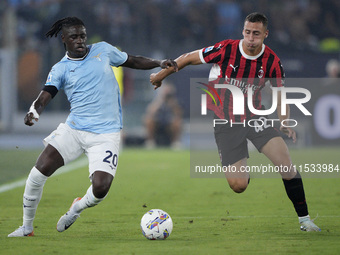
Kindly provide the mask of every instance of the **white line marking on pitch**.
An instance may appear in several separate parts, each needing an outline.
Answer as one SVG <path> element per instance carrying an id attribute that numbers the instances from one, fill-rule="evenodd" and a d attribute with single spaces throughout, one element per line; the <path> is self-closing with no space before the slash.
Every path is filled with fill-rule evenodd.
<path id="1" fill-rule="evenodd" d="M 69 164 L 69 165 L 64 166 L 55 172 L 51 177 L 53 177 L 72 171 L 76 169 L 84 166 L 88 164 L 88 162 L 87 158 L 82 158 L 78 160 Z M 26 181 L 27 178 L 25 178 L 8 184 L 0 185 L 0 193 L 6 192 L 25 185 Z"/>
<path id="2" fill-rule="evenodd" d="M 245 218 L 276 218 L 279 216 L 268 216 L 262 215 L 264 216 L 258 215 L 243 216 L 231 215 L 221 215 L 220 217 L 214 216 L 216 217 L 212 217 L 194 216 L 195 217 L 179 216 L 175 218 L 182 219 L 209 219 L 214 218 L 218 219 L 221 218 L 226 219 Z M 340 218 L 340 215 L 328 215 L 320 216 L 320 215 L 316 218 Z M 295 218 L 295 216 L 280 216 L 280 218 Z"/>

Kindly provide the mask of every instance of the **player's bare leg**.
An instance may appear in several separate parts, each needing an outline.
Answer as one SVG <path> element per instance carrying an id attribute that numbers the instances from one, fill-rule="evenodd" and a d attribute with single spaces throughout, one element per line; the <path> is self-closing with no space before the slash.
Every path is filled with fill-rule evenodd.
<path id="1" fill-rule="evenodd" d="M 38 158 L 37 162 L 36 163 L 36 168 L 44 175 L 48 177 L 52 175 L 55 171 L 64 165 L 64 161 L 62 157 L 58 151 L 54 147 L 49 144 L 48 144 Z"/>
<path id="2" fill-rule="evenodd" d="M 59 220 L 57 224 L 57 230 L 60 232 L 67 230 L 76 220 L 80 215 L 81 212 L 86 209 L 97 205 L 104 200 L 111 186 L 113 180 L 113 176 L 111 174 L 101 171 L 95 171 L 92 176 L 92 184 L 87 191 L 85 195 L 81 198 L 75 198 L 70 208 Z"/>
<path id="3" fill-rule="evenodd" d="M 97 171 L 93 173 L 92 182 L 93 192 L 94 196 L 100 199 L 105 197 L 109 191 L 110 188 L 113 180 L 113 176 L 111 174 L 101 171 Z"/>
<path id="4" fill-rule="evenodd" d="M 282 138 L 280 137 L 275 137 L 270 140 L 262 147 L 261 152 L 269 158 L 274 165 L 277 166 L 282 166 L 286 167 L 281 169 L 286 169 L 290 171 L 284 171 L 280 172 L 281 175 L 283 179 L 288 180 L 293 179 L 296 175 L 296 169 L 293 167 L 288 148 L 286 144 Z"/>
<path id="5" fill-rule="evenodd" d="M 235 192 L 237 193 L 241 193 L 245 191 L 248 185 L 249 181 L 249 173 L 244 171 L 241 171 L 241 168 L 245 168 L 247 165 L 247 158 L 243 158 L 230 166 L 231 167 L 226 167 L 226 170 L 225 175 L 229 184 L 230 188 Z"/>
<path id="6" fill-rule="evenodd" d="M 24 193 L 23 198 L 23 225 L 13 232 L 7 236 L 10 237 L 16 237 L 33 236 L 33 223 L 38 205 L 42 196 L 43 188 L 46 181 L 49 176 L 53 174 L 56 170 L 64 164 L 63 158 L 56 149 L 52 145 L 48 145 L 43 151 L 40 155 L 35 166 L 32 169 L 27 179 Z"/>
<path id="7" fill-rule="evenodd" d="M 281 137 L 276 137 L 271 139 L 268 143 L 264 145 L 261 151 L 264 154 L 271 160 L 274 165 L 279 167 L 283 166 L 287 171 L 280 172 L 281 176 L 282 176 L 287 195 L 292 202 L 296 211 L 298 215 L 301 226 L 301 230 L 306 231 L 321 231 L 321 229 L 313 223 L 309 216 L 308 211 L 303 185 L 300 173 L 296 171 L 296 170 L 291 161 L 288 148 L 286 144 Z"/>

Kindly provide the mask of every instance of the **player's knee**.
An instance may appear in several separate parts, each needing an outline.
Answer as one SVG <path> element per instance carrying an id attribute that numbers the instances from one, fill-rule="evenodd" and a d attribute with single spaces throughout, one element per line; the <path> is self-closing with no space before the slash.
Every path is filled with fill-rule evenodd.
<path id="1" fill-rule="evenodd" d="M 247 186 L 231 186 L 232 190 L 236 193 L 242 193 L 246 190 Z"/>
<path id="2" fill-rule="evenodd" d="M 113 180 L 113 176 L 108 174 L 104 175 L 102 175 L 96 174 L 97 172 L 95 174 L 96 177 L 92 180 L 93 193 L 96 198 L 104 198 L 107 194 L 108 193 L 111 186 L 112 180 Z M 97 178 L 100 176 L 102 178 Z"/>
<path id="3" fill-rule="evenodd" d="M 48 145 L 41 154 L 38 158 L 36 163 L 35 166 L 40 172 L 46 176 L 50 176 L 59 168 L 64 165 L 64 160 L 60 154 L 55 148 L 50 145 Z"/>
<path id="4" fill-rule="evenodd" d="M 245 191 L 248 185 L 248 179 L 230 179 L 232 180 L 228 180 L 230 188 L 236 193 L 241 193 Z"/>
<path id="5" fill-rule="evenodd" d="M 38 160 L 35 165 L 35 166 L 40 172 L 46 176 L 51 176 L 59 167 L 60 166 L 56 165 L 52 159 L 47 159 L 43 161 L 40 161 Z"/>
<path id="6" fill-rule="evenodd" d="M 98 183 L 95 185 L 93 185 L 93 193 L 96 198 L 104 198 L 107 194 L 109 191 L 111 184 L 112 183 L 105 182 L 101 182 L 103 183 Z"/>
<path id="7" fill-rule="evenodd" d="M 107 194 L 109 190 L 110 186 L 93 186 L 93 193 L 95 197 L 101 199 L 99 198 L 104 198 Z"/>

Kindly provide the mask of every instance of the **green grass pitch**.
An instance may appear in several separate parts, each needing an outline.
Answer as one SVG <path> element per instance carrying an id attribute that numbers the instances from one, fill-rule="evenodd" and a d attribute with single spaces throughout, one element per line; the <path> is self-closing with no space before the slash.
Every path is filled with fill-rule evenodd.
<path id="1" fill-rule="evenodd" d="M 286 195 L 280 178 L 254 178 L 245 192 L 241 194 L 233 193 L 224 178 L 191 178 L 189 169 L 190 163 L 190 151 L 172 151 L 164 149 L 148 151 L 142 150 L 126 149 L 120 154 L 118 171 L 108 197 L 98 206 L 84 211 L 81 216 L 71 228 L 62 233 L 56 232 L 56 224 L 60 216 L 66 212 L 74 198 L 85 193 L 90 184 L 86 167 L 51 178 L 46 183 L 35 221 L 35 238 L 7 238 L 7 235 L 22 223 L 22 195 L 24 186 L 0 194 L 0 254 L 75 254 L 199 254 L 340 254 L 340 178 L 304 178 L 304 184 L 311 217 L 319 216 L 315 222 L 323 229 L 318 233 L 308 233 L 300 231 L 298 221 L 292 205 Z M 143 237 L 139 225 L 142 216 L 148 209 L 159 208 L 168 212 L 172 217 L 174 224 L 173 232 L 166 241 L 150 241 Z M 6 180 L 2 179 L 0 185 L 11 180 L 26 177 L 39 152 L 0 151 L 3 156 L 0 163 L 1 172 Z M 295 150 L 291 152 L 295 163 L 304 163 L 315 156 L 321 157 L 325 163 L 338 162 L 339 148 L 323 149 Z M 264 160 L 264 156 L 253 152 L 248 164 L 258 164 Z M 4 172 L 8 170 L 17 170 L 16 177 Z M 25 160 L 19 160 L 25 155 Z"/>

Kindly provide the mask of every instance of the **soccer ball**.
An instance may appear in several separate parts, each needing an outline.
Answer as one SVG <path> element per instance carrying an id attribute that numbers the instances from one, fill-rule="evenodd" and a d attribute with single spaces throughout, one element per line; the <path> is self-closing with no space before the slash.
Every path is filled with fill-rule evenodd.
<path id="1" fill-rule="evenodd" d="M 154 240 L 162 240 L 167 238 L 171 234 L 173 227 L 173 223 L 171 218 L 169 214 L 164 211 L 160 209 L 152 209 L 143 215 L 140 225 L 141 226 L 141 230 L 143 234 L 147 239 Z"/>

